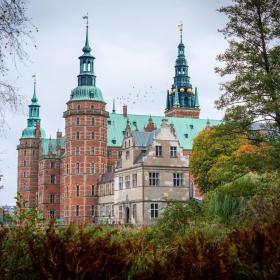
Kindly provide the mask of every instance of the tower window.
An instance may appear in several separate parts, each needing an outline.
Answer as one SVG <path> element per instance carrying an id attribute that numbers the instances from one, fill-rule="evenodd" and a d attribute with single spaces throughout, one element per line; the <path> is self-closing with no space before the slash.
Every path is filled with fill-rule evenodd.
<path id="1" fill-rule="evenodd" d="M 96 173 L 95 172 L 95 166 L 93 162 L 92 161 L 90 168 L 91 175 L 92 174 Z"/>
<path id="2" fill-rule="evenodd" d="M 80 154 L 80 150 L 79 147 L 76 147 L 76 155 L 79 155 Z"/>
<path id="3" fill-rule="evenodd" d="M 76 140 L 79 140 L 80 138 L 80 133 L 78 132 L 76 132 Z"/>
<path id="4" fill-rule="evenodd" d="M 94 185 L 92 185 L 91 188 L 91 194 L 92 196 L 96 196 L 96 190 Z"/>
<path id="5" fill-rule="evenodd" d="M 93 155 L 94 155 L 95 151 L 94 147 L 91 147 L 90 154 Z"/>
<path id="6" fill-rule="evenodd" d="M 26 165 L 26 161 L 24 159 L 23 164 L 24 168 Z"/>
<path id="7" fill-rule="evenodd" d="M 23 153 L 24 156 L 26 156 L 26 150 L 24 150 Z"/>
<path id="8" fill-rule="evenodd" d="M 54 204 L 55 202 L 55 195 L 56 194 L 52 193 L 50 195 L 50 204 Z"/>
<path id="9" fill-rule="evenodd" d="M 86 62 L 84 60 L 83 65 L 83 71 L 86 71 Z"/>
<path id="10" fill-rule="evenodd" d="M 76 174 L 79 174 L 80 172 L 80 163 L 76 163 Z"/>
<path id="11" fill-rule="evenodd" d="M 76 187 L 76 196 L 79 197 L 80 195 L 80 187 L 78 184 Z"/>
<path id="12" fill-rule="evenodd" d="M 56 176 L 55 175 L 51 175 L 51 184 L 56 184 Z"/>
<path id="13" fill-rule="evenodd" d="M 91 134 L 91 139 L 95 139 L 95 133 L 93 131 Z"/>
<path id="14" fill-rule="evenodd" d="M 76 205 L 76 216 L 79 216 L 80 212 L 80 206 L 78 205 Z"/>
<path id="15" fill-rule="evenodd" d="M 78 116 L 76 120 L 76 125 L 80 125 L 80 118 Z"/>
<path id="16" fill-rule="evenodd" d="M 92 118 L 91 123 L 92 121 L 92 126 L 96 125 L 95 124 L 95 118 Z"/>
<path id="17" fill-rule="evenodd" d="M 77 107 L 78 110 L 80 110 L 80 103 Z"/>
<path id="18" fill-rule="evenodd" d="M 91 64 L 92 63 L 88 62 L 88 69 L 86 70 L 91 71 Z"/>

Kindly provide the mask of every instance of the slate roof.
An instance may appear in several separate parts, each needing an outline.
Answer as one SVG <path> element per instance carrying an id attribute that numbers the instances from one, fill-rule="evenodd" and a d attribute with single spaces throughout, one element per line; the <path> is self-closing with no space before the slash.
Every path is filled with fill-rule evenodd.
<path id="1" fill-rule="evenodd" d="M 135 142 L 135 146 L 142 147 L 146 147 L 152 144 L 154 136 L 157 135 L 160 130 L 156 130 L 151 132 L 140 131 L 136 131 L 132 132 L 133 137 Z"/>
<path id="2" fill-rule="evenodd" d="M 114 172 L 110 172 L 103 174 L 101 178 L 100 184 L 105 183 L 111 182 L 114 181 Z"/>
<path id="3" fill-rule="evenodd" d="M 55 139 L 51 139 L 43 138 L 45 139 L 41 139 L 42 151 L 42 155 L 48 155 L 49 153 L 49 145 L 51 142 L 51 149 L 53 154 L 56 155 L 57 145 L 57 140 Z M 65 147 L 65 137 L 62 137 L 60 140 L 60 145 L 63 150 Z"/>

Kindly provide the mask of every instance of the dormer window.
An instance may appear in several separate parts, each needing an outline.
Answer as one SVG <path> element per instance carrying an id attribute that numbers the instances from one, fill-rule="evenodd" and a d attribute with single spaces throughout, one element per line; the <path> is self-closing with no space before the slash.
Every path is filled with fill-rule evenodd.
<path id="1" fill-rule="evenodd" d="M 170 149 L 170 157 L 175 158 L 173 157 L 177 157 L 177 147 L 175 146 L 171 146 Z"/>
<path id="2" fill-rule="evenodd" d="M 192 123 L 190 126 L 190 129 L 193 129 L 194 127 Z"/>
<path id="3" fill-rule="evenodd" d="M 186 137 L 184 138 L 188 138 L 189 137 L 187 133 L 183 135 Z"/>
<path id="4" fill-rule="evenodd" d="M 129 158 L 129 154 L 130 155 L 129 151 L 126 151 L 125 158 L 126 156 L 126 160 L 130 159 Z"/>
<path id="5" fill-rule="evenodd" d="M 162 155 L 162 146 L 158 145 L 156 147 L 156 157 L 161 157 Z"/>

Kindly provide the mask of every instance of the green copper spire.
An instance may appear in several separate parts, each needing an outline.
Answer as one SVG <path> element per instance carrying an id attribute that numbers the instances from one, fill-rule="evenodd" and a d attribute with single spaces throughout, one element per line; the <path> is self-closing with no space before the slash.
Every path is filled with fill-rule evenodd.
<path id="1" fill-rule="evenodd" d="M 35 136 L 35 131 L 37 123 L 40 123 L 41 119 L 40 118 L 40 106 L 38 103 L 38 99 L 36 93 L 36 77 L 37 76 L 33 75 L 34 81 L 34 85 L 33 96 L 31 100 L 31 104 L 28 106 L 29 108 L 27 123 L 27 126 L 22 133 L 22 138 L 34 138 Z M 45 132 L 41 127 L 41 137 L 45 137 Z"/>
<path id="2" fill-rule="evenodd" d="M 188 68 L 187 59 L 186 61 L 185 54 L 185 46 L 183 43 L 183 24 L 181 23 L 179 24 L 180 38 L 180 42 L 178 46 L 178 55 L 176 60 L 175 69 L 175 74 L 173 87 L 175 88 L 176 86 L 180 88 L 183 87 L 187 87 L 189 83 Z"/>
<path id="3" fill-rule="evenodd" d="M 36 75 L 33 75 L 34 79 L 34 85 L 33 96 L 31 100 L 32 103 L 35 104 L 39 101 L 38 100 L 36 94 Z"/>
<path id="4" fill-rule="evenodd" d="M 70 100 L 92 100 L 104 102 L 101 90 L 96 87 L 96 77 L 94 73 L 94 63 L 95 57 L 91 53 L 91 49 L 89 45 L 88 32 L 88 16 L 85 16 L 82 18 L 87 19 L 86 30 L 86 35 L 85 44 L 82 50 L 83 54 L 79 57 L 80 63 L 80 72 L 78 76 L 78 85 L 71 93 Z"/>
<path id="5" fill-rule="evenodd" d="M 86 32 L 86 36 L 85 45 L 82 50 L 83 50 L 84 53 L 90 53 L 92 49 L 90 48 L 88 38 L 88 16 L 89 15 L 85 16 L 82 18 L 87 19 Z"/>

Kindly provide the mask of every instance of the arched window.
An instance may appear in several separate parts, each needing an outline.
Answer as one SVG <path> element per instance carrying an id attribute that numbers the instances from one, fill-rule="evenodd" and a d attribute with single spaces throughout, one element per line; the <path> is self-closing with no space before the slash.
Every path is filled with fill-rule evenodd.
<path id="1" fill-rule="evenodd" d="M 87 71 L 86 70 L 87 65 L 85 61 L 83 61 L 83 71 Z"/>
<path id="2" fill-rule="evenodd" d="M 79 197 L 80 195 L 80 187 L 78 184 L 76 187 L 76 196 Z"/>
<path id="3" fill-rule="evenodd" d="M 79 174 L 80 172 L 80 164 L 78 163 L 76 163 L 76 174 Z"/>
<path id="4" fill-rule="evenodd" d="M 88 64 L 87 71 L 91 71 L 91 63 L 89 61 Z"/>
<path id="5" fill-rule="evenodd" d="M 76 119 L 76 125 L 80 125 L 80 118 L 78 116 Z"/>

